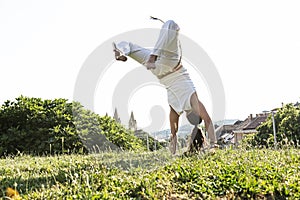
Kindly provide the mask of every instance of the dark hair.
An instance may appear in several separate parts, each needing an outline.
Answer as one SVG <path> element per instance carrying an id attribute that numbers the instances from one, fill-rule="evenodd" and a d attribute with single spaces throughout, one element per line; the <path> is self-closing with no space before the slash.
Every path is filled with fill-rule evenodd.
<path id="1" fill-rule="evenodd" d="M 191 151 L 199 151 L 203 145 L 204 141 L 204 137 L 202 132 L 201 129 L 198 128 L 198 126 L 202 121 L 201 117 L 197 114 L 193 112 L 190 113 L 186 115 L 186 116 L 189 122 L 193 125 L 194 125 L 194 130 L 193 128 L 191 136 L 190 140 L 189 149 Z"/>
<path id="2" fill-rule="evenodd" d="M 195 126 L 192 132 L 191 137 L 190 147 L 190 151 L 200 151 L 203 145 L 204 141 L 203 133 L 202 133 L 201 129 L 200 129 L 196 126 Z"/>

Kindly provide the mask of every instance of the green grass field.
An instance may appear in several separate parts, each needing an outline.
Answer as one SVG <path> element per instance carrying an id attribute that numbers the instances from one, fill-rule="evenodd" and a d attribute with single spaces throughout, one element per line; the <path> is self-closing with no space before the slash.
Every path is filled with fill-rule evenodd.
<path id="1" fill-rule="evenodd" d="M 71 155 L 36 157 L 25 155 L 21 155 L 14 157 L 7 157 L 0 160 L 0 172 L 1 198 L 6 200 L 5 193 L 6 188 L 11 187 L 19 191 L 21 199 L 300 199 L 300 149 L 289 148 L 281 150 L 261 149 L 236 149 L 218 150 L 214 155 L 200 154 L 189 157 L 171 157 L 167 151 L 137 153 L 131 152 L 113 152 L 85 155 Z"/>

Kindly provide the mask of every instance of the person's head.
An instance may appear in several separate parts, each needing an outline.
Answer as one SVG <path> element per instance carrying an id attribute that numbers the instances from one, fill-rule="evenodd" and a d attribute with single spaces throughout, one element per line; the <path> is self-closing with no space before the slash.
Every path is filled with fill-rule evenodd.
<path id="1" fill-rule="evenodd" d="M 191 112 L 187 112 L 186 115 L 187 120 L 188 118 L 189 123 L 191 123 L 191 124 L 196 126 L 197 125 L 201 123 L 202 121 L 201 117 L 197 114 L 192 111 Z"/>

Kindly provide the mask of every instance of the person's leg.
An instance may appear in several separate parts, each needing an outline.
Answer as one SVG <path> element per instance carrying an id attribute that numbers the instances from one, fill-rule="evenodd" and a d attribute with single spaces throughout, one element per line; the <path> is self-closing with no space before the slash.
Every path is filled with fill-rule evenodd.
<path id="1" fill-rule="evenodd" d="M 123 52 L 121 53 L 125 56 L 128 56 L 135 60 L 141 64 L 143 65 L 148 61 L 151 52 L 150 49 L 147 49 L 135 44 L 125 41 L 123 41 L 116 44 L 117 51 L 116 56 L 120 56 L 118 55 L 118 51 Z"/>
<path id="2" fill-rule="evenodd" d="M 179 116 L 174 109 L 170 106 L 170 113 L 169 118 L 170 122 L 171 134 L 171 142 L 170 140 L 171 146 L 171 153 L 174 154 L 176 153 L 177 139 L 177 135 L 176 135 L 178 130 L 178 126 Z"/>
<path id="3" fill-rule="evenodd" d="M 216 145 L 217 139 L 216 141 L 216 136 L 213 124 L 211 119 L 209 115 L 206 110 L 206 109 L 200 100 L 199 100 L 197 95 L 196 92 L 192 94 L 190 101 L 191 101 L 191 105 L 193 112 L 197 113 L 204 121 L 206 130 L 208 132 L 208 136 L 211 147 L 213 147 L 215 143 Z"/>

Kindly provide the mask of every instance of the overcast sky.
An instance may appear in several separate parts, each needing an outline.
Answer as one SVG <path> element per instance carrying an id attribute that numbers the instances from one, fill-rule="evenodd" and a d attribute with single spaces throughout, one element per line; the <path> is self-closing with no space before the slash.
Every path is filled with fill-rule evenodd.
<path id="1" fill-rule="evenodd" d="M 48 1 L 22 1 L 0 0 L 0 104 L 9 99 L 12 100 L 21 95 L 45 98 L 62 98 L 73 99 L 74 86 L 79 72 L 85 60 L 99 45 L 116 35 L 136 29 L 149 28 L 160 28 L 161 24 L 149 20 L 150 15 L 166 19 L 173 19 L 180 25 L 181 33 L 188 37 L 203 48 L 215 65 L 222 80 L 226 99 L 226 119 L 244 119 L 251 113 L 255 114 L 281 106 L 281 102 L 286 103 L 300 101 L 299 85 L 300 53 L 300 4 L 297 0 L 267 1 L 260 0 L 246 1 L 237 0 L 221 1 L 159 1 L 155 0 L 149 1 L 64 1 L 60 0 Z M 145 86 L 136 91 L 128 101 L 129 111 L 133 110 L 137 121 L 141 127 L 149 125 L 149 107 L 158 104 L 165 108 L 167 117 L 168 108 L 165 91 L 157 86 Z M 95 95 L 95 113 L 113 115 L 111 104 L 112 91 L 123 74 L 139 65 L 131 61 L 125 64 L 113 63 L 105 76 L 99 82 L 98 89 Z M 195 84 L 200 98 L 207 107 L 209 112 L 213 110 L 207 87 L 193 71 L 189 71 Z"/>

